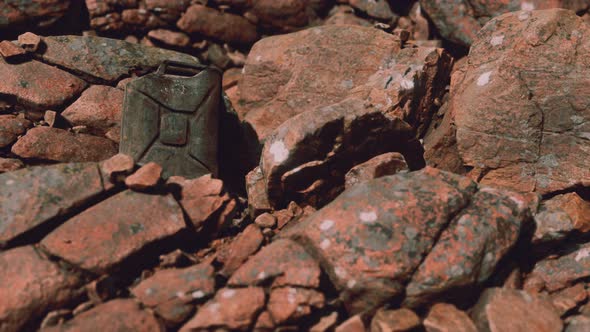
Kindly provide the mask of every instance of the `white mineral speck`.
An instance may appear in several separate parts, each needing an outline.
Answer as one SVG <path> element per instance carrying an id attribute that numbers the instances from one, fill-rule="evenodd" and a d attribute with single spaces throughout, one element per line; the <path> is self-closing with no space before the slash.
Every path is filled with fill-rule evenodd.
<path id="1" fill-rule="evenodd" d="M 341 267 L 337 267 L 334 269 L 334 273 L 335 273 L 337 277 L 342 278 L 346 277 L 347 275 L 346 271 L 342 268 Z"/>
<path id="2" fill-rule="evenodd" d="M 320 225 L 320 230 L 325 231 L 330 229 L 336 223 L 332 220 L 324 220 Z"/>
<path id="3" fill-rule="evenodd" d="M 400 87 L 404 90 L 412 90 L 414 87 L 414 81 L 410 79 L 403 79 L 400 83 Z"/>
<path id="4" fill-rule="evenodd" d="M 372 223 L 376 221 L 377 219 L 377 214 L 373 211 L 369 211 L 371 212 L 361 212 L 359 215 L 360 220 L 364 223 Z"/>
<path id="5" fill-rule="evenodd" d="M 218 303 L 214 303 L 209 306 L 208 305 L 208 310 L 213 313 L 217 313 L 219 310 L 221 305 Z"/>
<path id="6" fill-rule="evenodd" d="M 296 302 L 297 299 L 296 294 L 297 296 L 297 290 L 294 288 L 290 288 L 287 295 L 287 299 L 288 303 L 292 304 Z"/>
<path id="7" fill-rule="evenodd" d="M 531 11 L 535 10 L 535 5 L 533 3 L 526 1 L 525 1 L 521 3 L 521 10 L 527 11 Z"/>
<path id="8" fill-rule="evenodd" d="M 194 291 L 191 295 L 194 299 L 199 299 L 204 297 L 205 295 L 205 293 L 203 291 L 199 290 L 198 291 Z"/>
<path id="9" fill-rule="evenodd" d="M 586 258 L 590 257 L 590 248 L 584 248 L 580 250 L 579 250 L 575 257 L 575 261 L 579 261 Z"/>
<path id="10" fill-rule="evenodd" d="M 273 155 L 274 160 L 276 163 L 280 163 L 284 161 L 288 158 L 289 152 L 289 151 L 286 147 L 283 141 L 279 140 L 280 141 L 273 142 L 269 150 L 272 155 Z"/>
<path id="11" fill-rule="evenodd" d="M 504 35 L 499 35 L 491 38 L 490 43 L 493 46 L 497 46 L 502 44 L 504 39 Z"/>
<path id="12" fill-rule="evenodd" d="M 227 299 L 234 297 L 234 296 L 236 292 L 235 290 L 229 289 L 230 290 L 226 290 L 220 295 L 224 298 Z"/>
<path id="13" fill-rule="evenodd" d="M 320 244 L 321 249 L 325 249 L 324 250 L 330 247 L 331 243 L 332 242 L 328 239 L 324 239 Z"/>
<path id="14" fill-rule="evenodd" d="M 480 75 L 477 81 L 477 85 L 479 86 L 483 86 L 487 85 L 490 81 L 490 76 L 491 78 L 492 71 L 488 71 Z"/>

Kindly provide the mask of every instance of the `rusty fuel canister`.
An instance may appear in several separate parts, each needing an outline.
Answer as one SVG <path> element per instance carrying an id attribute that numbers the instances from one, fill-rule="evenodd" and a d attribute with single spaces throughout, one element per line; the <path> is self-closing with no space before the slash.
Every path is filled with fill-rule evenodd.
<path id="1" fill-rule="evenodd" d="M 120 152 L 132 156 L 139 166 L 152 161 L 162 165 L 164 178 L 175 175 L 193 178 L 209 173 L 217 177 L 218 167 L 218 138 L 219 116 L 222 99 L 221 94 L 222 73 L 218 69 L 200 65 L 166 61 L 160 65 L 157 71 L 132 81 L 126 87 L 122 120 Z"/>

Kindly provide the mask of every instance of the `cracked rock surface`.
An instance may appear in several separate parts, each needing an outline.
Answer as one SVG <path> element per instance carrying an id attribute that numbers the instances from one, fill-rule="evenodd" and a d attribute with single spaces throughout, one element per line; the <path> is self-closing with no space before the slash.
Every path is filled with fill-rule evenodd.
<path id="1" fill-rule="evenodd" d="M 590 329 L 590 126 L 590 17 L 588 1 L 267 0 L 85 0 L 7 0 L 0 5 L 0 332 L 25 331 L 372 331 L 498 331 L 586 331 Z M 126 87 L 136 79 L 154 71 L 165 59 L 214 65 L 223 71 L 219 135 L 219 177 L 209 174 L 194 179 L 170 174 L 166 166 L 153 162 L 140 165 L 118 149 Z"/>
<path id="2" fill-rule="evenodd" d="M 532 191 L 545 194 L 588 184 L 590 180 L 590 169 L 587 164 L 590 145 L 588 135 L 590 128 L 588 58 L 590 43 L 586 37 L 590 32 L 590 27 L 568 10 L 543 10 L 531 12 L 522 11 L 503 15 L 489 22 L 480 32 L 471 50 L 467 64 L 458 75 L 454 76 L 451 90 L 450 111 L 455 116 L 457 147 L 464 164 L 482 172 L 480 183 L 499 185 L 523 192 Z"/>

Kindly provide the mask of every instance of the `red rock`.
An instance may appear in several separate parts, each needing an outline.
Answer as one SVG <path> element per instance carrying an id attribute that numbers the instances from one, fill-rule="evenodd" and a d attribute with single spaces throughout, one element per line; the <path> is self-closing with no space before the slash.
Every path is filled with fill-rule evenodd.
<path id="1" fill-rule="evenodd" d="M 454 116 L 449 109 L 449 103 L 444 103 L 438 111 L 443 114 L 440 122 L 433 121 L 424 138 L 424 157 L 428 165 L 439 169 L 459 174 L 465 174 L 466 172 L 460 155 L 458 150 L 456 138 L 456 126 L 454 122 Z M 455 74 L 454 74 L 452 81 L 456 83 Z"/>
<path id="2" fill-rule="evenodd" d="M 62 17 L 70 6 L 71 0 L 5 0 L 0 3 L 0 17 L 3 17 L 0 21 L 0 29 L 8 29 L 26 25 L 35 25 L 39 27 L 45 27 L 50 25 Z"/>
<path id="3" fill-rule="evenodd" d="M 8 59 L 16 57 L 26 53 L 26 51 L 20 47 L 11 42 L 7 40 L 3 40 L 5 41 L 0 42 L 0 54 L 3 58 Z"/>
<path id="4" fill-rule="evenodd" d="M 169 269 L 157 271 L 154 275 L 143 281 L 131 289 L 131 293 L 145 305 L 151 307 L 155 307 L 172 299 L 177 298 L 186 303 L 197 300 L 201 301 L 212 295 L 215 291 L 214 269 L 211 265 L 204 263 L 180 269 Z"/>
<path id="5" fill-rule="evenodd" d="M 550 241 L 556 241 L 564 239 L 573 232 L 586 233 L 590 230 L 590 202 L 585 201 L 576 193 L 568 193 L 555 196 L 548 200 L 543 202 L 539 210 L 535 215 L 536 229 L 532 241 L 535 244 Z"/>
<path id="6" fill-rule="evenodd" d="M 295 226 L 281 232 L 281 237 L 292 237 L 305 244 L 314 257 L 319 257 L 331 281 L 339 291 L 349 312 L 355 313 L 377 307 L 394 297 L 402 294 L 404 286 L 429 251 L 449 220 L 463 209 L 476 189 L 475 183 L 463 177 L 429 168 L 420 171 L 384 177 L 362 183 L 344 192 L 328 205 Z"/>
<path id="7" fill-rule="evenodd" d="M 355 315 L 345 321 L 338 326 L 336 327 L 335 332 L 364 332 L 366 331 L 365 326 L 360 316 L 359 315 Z"/>
<path id="8" fill-rule="evenodd" d="M 324 332 L 331 331 L 331 330 L 336 324 L 338 320 L 338 313 L 336 312 L 332 312 L 332 313 L 321 318 L 318 323 L 313 326 L 310 328 L 310 332 Z"/>
<path id="9" fill-rule="evenodd" d="M 25 167 L 24 163 L 18 159 L 6 158 L 1 158 L 0 156 L 0 173 L 14 171 Z"/>
<path id="10" fill-rule="evenodd" d="M 590 158 L 588 138 L 590 113 L 583 105 L 590 103 L 590 79 L 587 71 L 577 68 L 589 68 L 586 63 L 590 49 L 590 43 L 583 36 L 590 33 L 590 27 L 573 12 L 561 9 L 528 11 L 505 14 L 490 21 L 480 32 L 470 51 L 467 67 L 460 81 L 454 81 L 451 87 L 450 110 L 455 116 L 457 145 L 464 165 L 484 171 L 479 182 L 525 192 L 535 191 L 543 195 L 590 183 L 590 171 L 585 162 Z M 567 97 L 559 91 L 568 91 Z"/>
<path id="11" fill-rule="evenodd" d="M 83 134 L 75 134 L 62 129 L 46 127 L 36 127 L 31 129 L 21 138 L 14 144 L 11 151 L 19 157 L 62 162 L 76 162 L 99 161 L 109 158 L 117 153 L 117 146 L 109 139 Z"/>
<path id="12" fill-rule="evenodd" d="M 153 29 L 168 25 L 157 16 L 150 12 L 142 8 L 138 9 L 133 9 L 124 9 L 121 13 L 121 21 L 123 22 L 123 26 L 132 30 L 139 29 Z"/>
<path id="13" fill-rule="evenodd" d="M 436 303 L 429 311 L 423 323 L 426 332 L 478 332 L 473 322 L 468 315 L 451 304 L 441 303 Z"/>
<path id="14" fill-rule="evenodd" d="M 188 47 L 191 43 L 190 37 L 184 33 L 180 32 L 163 29 L 155 29 L 157 30 L 152 30 L 148 33 L 148 37 L 155 41 L 163 43 L 170 46 L 183 47 Z"/>
<path id="15" fill-rule="evenodd" d="M 423 164 L 419 142 L 415 140 L 413 132 L 408 124 L 395 117 L 388 117 L 378 108 L 366 105 L 362 100 L 349 99 L 340 103 L 297 115 L 281 124 L 272 136 L 268 137 L 262 151 L 260 166 L 263 175 L 269 202 L 276 209 L 283 208 L 289 200 L 315 207 L 321 207 L 338 195 L 344 188 L 344 176 L 349 169 L 367 158 L 391 151 L 403 151 L 406 159 L 412 169 L 420 168 Z M 361 137 L 357 137 L 357 132 L 365 132 Z M 319 148 L 310 149 L 311 145 Z"/>
<path id="16" fill-rule="evenodd" d="M 267 305 L 267 309 L 273 322 L 278 325 L 297 322 L 299 319 L 308 315 L 315 309 L 322 309 L 325 303 L 325 299 L 323 294 L 315 290 L 303 288 L 289 287 L 282 287 L 271 290 Z"/>
<path id="17" fill-rule="evenodd" d="M 588 294 L 585 288 L 583 283 L 579 283 L 574 286 L 565 289 L 555 293 L 551 295 L 551 300 L 553 305 L 561 316 L 565 315 L 568 312 L 587 300 Z"/>
<path id="18" fill-rule="evenodd" d="M 354 9 L 349 6 L 344 5 L 342 6 L 335 6 L 330 12 L 329 18 L 325 20 L 324 25 L 356 25 L 370 27 L 374 25 L 371 22 L 365 19 L 359 17 L 354 14 Z"/>
<path id="19" fill-rule="evenodd" d="M 396 16 L 391 10 L 390 6 L 386 0 L 349 0 L 348 2 L 351 6 L 360 11 L 365 13 L 369 16 L 373 17 L 380 20 L 388 21 L 392 21 Z"/>
<path id="20" fill-rule="evenodd" d="M 36 52 L 42 42 L 41 37 L 35 34 L 30 32 L 25 33 L 18 36 L 18 43 L 25 51 L 30 52 Z"/>
<path id="21" fill-rule="evenodd" d="M 99 166 L 102 173 L 105 178 L 110 181 L 114 183 L 118 182 L 121 179 L 118 177 L 124 177 L 132 172 L 134 168 L 135 163 L 132 157 L 124 154 L 119 153 L 108 159 L 101 162 Z"/>
<path id="22" fill-rule="evenodd" d="M 191 2 L 190 0 L 179 0 L 175 1 L 163 0 L 145 0 L 146 9 L 154 12 L 161 18 L 169 22 L 175 23 L 180 17 L 183 12 L 187 9 Z"/>
<path id="23" fill-rule="evenodd" d="M 574 316 L 571 316 L 569 320 L 568 324 L 564 332 L 585 332 L 589 330 L 590 328 L 590 317 L 582 315 L 578 315 Z"/>
<path id="24" fill-rule="evenodd" d="M 523 291 L 509 289 L 495 288 L 489 288 L 483 292 L 478 302 L 472 310 L 472 316 L 478 331 L 485 331 L 498 332 L 537 331 L 558 332 L 563 330 L 563 324 L 555 309 L 549 300 L 544 297 L 531 295 Z"/>
<path id="25" fill-rule="evenodd" d="M 307 206 L 304 208 L 299 207 L 295 202 L 290 202 L 287 208 L 279 211 L 275 211 L 273 215 L 277 218 L 277 229 L 279 230 L 283 229 L 286 225 L 292 225 L 298 222 L 303 220 L 315 212 L 317 210 L 309 206 Z"/>
<path id="26" fill-rule="evenodd" d="M 525 281 L 525 288 L 533 283 L 538 285 L 535 288 L 542 290 L 544 288 L 551 292 L 573 285 L 575 281 L 590 276 L 590 245 L 585 245 L 576 250 L 563 256 L 556 258 L 547 258 L 536 263 L 533 269 Z"/>
<path id="27" fill-rule="evenodd" d="M 223 276 L 228 277 L 232 275 L 245 261 L 259 249 L 264 239 L 259 227 L 253 224 L 251 224 L 245 228 L 243 232 L 238 235 L 229 245 L 218 252 L 216 260 L 222 264 L 223 264 L 223 267 L 218 273 Z"/>
<path id="28" fill-rule="evenodd" d="M 182 207 L 187 214 L 195 229 L 199 230 L 205 226 L 208 222 L 213 222 L 218 225 L 220 224 L 219 219 L 214 218 L 216 214 L 223 210 L 226 206 L 230 204 L 231 200 L 227 194 L 224 194 L 223 185 L 223 181 L 217 179 L 213 179 L 209 174 L 198 178 L 189 180 L 183 179 L 178 182 L 181 186 L 181 196 L 180 203 Z"/>
<path id="29" fill-rule="evenodd" d="M 163 196 L 142 194 L 131 191 L 124 191 L 88 209 L 69 220 L 43 239 L 41 244 L 48 252 L 84 269 L 97 273 L 103 273 L 114 269 L 132 255 L 138 254 L 148 245 L 172 237 L 185 228 L 182 212 L 179 206 L 171 195 Z"/>
<path id="30" fill-rule="evenodd" d="M 262 228 L 272 228 L 276 226 L 277 222 L 277 218 L 271 214 L 269 213 L 263 213 L 255 219 L 255 224 Z"/>
<path id="31" fill-rule="evenodd" d="M 256 316 L 263 308 L 265 304 L 265 295 L 263 288 L 252 287 L 235 289 L 229 288 L 224 288 L 218 291 L 215 298 L 202 305 L 193 318 L 180 328 L 179 332 L 185 332 L 197 330 L 205 330 L 222 327 L 228 329 L 245 330 L 254 323 Z"/>
<path id="32" fill-rule="evenodd" d="M 255 218 L 262 213 L 270 211 L 271 207 L 266 190 L 266 184 L 264 180 L 264 176 L 259 166 L 255 168 L 246 175 L 246 188 L 248 199 L 248 207 L 249 213 L 252 218 Z"/>
<path id="33" fill-rule="evenodd" d="M 28 323 L 34 323 L 49 311 L 69 305 L 81 297 L 82 293 L 80 290 L 82 283 L 79 277 L 64 270 L 43 256 L 32 246 L 23 246 L 0 253 L 0 268 L 3 272 L 0 276 L 0 291 L 2 295 L 2 301 L 0 301 L 0 331 L 19 331 L 25 329 Z M 27 327 L 32 329 L 33 325 Z"/>
<path id="34" fill-rule="evenodd" d="M 116 299 L 100 305 L 78 315 L 73 319 L 61 325 L 42 330 L 45 332 L 59 332 L 90 331 L 98 329 L 103 329 L 106 331 L 152 331 L 156 332 L 165 330 L 161 323 L 150 313 L 139 306 L 138 303 L 131 299 Z"/>
<path id="35" fill-rule="evenodd" d="M 255 255 L 246 261 L 231 277 L 227 283 L 231 286 L 252 286 L 266 283 L 272 280 L 272 287 L 289 286 L 297 286 L 309 288 L 315 288 L 319 287 L 320 270 L 318 262 L 304 250 L 304 248 L 291 240 L 279 239 L 264 247 Z"/>
<path id="36" fill-rule="evenodd" d="M 388 175 L 392 175 L 409 170 L 404 158 L 400 153 L 394 152 L 381 154 L 365 162 L 355 166 L 348 171 L 345 176 L 345 188 L 349 188 L 361 182 L 377 178 Z"/>
<path id="37" fill-rule="evenodd" d="M 48 231 L 42 228 L 49 222 L 55 218 L 70 212 L 74 208 L 83 205 L 103 192 L 103 188 L 97 165 L 93 163 L 84 163 L 82 164 L 63 164 L 33 167 L 17 171 L 0 174 L 0 218 L 2 222 L 0 228 L 0 244 L 4 244 L 31 231 L 39 230 Z"/>
<path id="38" fill-rule="evenodd" d="M 18 137 L 26 132 L 26 130 L 32 126 L 31 122 L 23 118 L 21 118 L 11 115 L 0 115 L 0 148 L 6 147 L 15 142 Z"/>
<path id="39" fill-rule="evenodd" d="M 72 315 L 72 311 L 67 309 L 62 309 L 58 310 L 55 310 L 48 313 L 42 321 L 40 325 L 40 330 L 43 330 L 52 326 L 58 325 L 63 323 L 64 322 Z"/>
<path id="40" fill-rule="evenodd" d="M 57 116 L 57 112 L 49 110 L 46 110 L 43 116 L 43 120 L 49 127 L 53 127 L 55 124 L 55 123 Z"/>
<path id="41" fill-rule="evenodd" d="M 258 19 L 260 24 L 282 30 L 291 31 L 297 28 L 303 27 L 309 24 L 314 19 L 316 15 L 312 9 L 312 5 L 317 4 L 321 4 L 322 1 L 298 0 L 255 0 L 252 4 L 252 14 Z"/>
<path id="42" fill-rule="evenodd" d="M 81 93 L 87 85 L 84 81 L 66 72 L 56 68 L 34 60 L 24 62 L 17 64 L 9 64 L 0 58 L 0 70 L 3 74 L 3 78 L 0 82 L 0 94 L 13 97 L 16 101 L 16 105 L 29 111 L 43 111 L 58 108 L 66 102 Z"/>
<path id="43" fill-rule="evenodd" d="M 241 107 L 246 113 L 245 118 L 252 126 L 261 141 L 265 139 L 280 125 L 295 115 L 340 102 L 349 97 L 354 97 L 377 106 L 416 125 L 421 133 L 431 114 L 430 108 L 433 100 L 443 92 L 446 82 L 446 76 L 451 64 L 451 58 L 441 50 L 430 48 L 401 48 L 401 41 L 396 37 L 376 29 L 357 26 L 340 26 L 328 25 L 313 28 L 290 34 L 265 38 L 255 44 L 247 58 L 243 75 L 238 85 Z M 333 63 L 335 58 L 345 66 L 337 64 L 326 66 L 320 64 Z M 417 86 L 426 86 L 428 91 L 418 91 Z M 382 65 L 386 63 L 396 64 L 389 67 Z"/>
<path id="44" fill-rule="evenodd" d="M 507 12 L 511 12 L 521 10 L 517 15 L 524 17 L 529 14 L 532 10 L 554 8 L 566 8 L 575 11 L 580 11 L 588 8 L 588 3 L 583 0 L 566 1 L 562 0 L 541 0 L 521 1 L 517 0 L 497 1 L 489 1 L 483 0 L 469 1 L 465 0 L 451 1 L 442 3 L 434 0 L 420 0 L 421 7 L 428 15 L 442 36 L 451 41 L 458 44 L 469 47 L 477 38 L 477 33 L 486 22 L 491 18 Z"/>
<path id="45" fill-rule="evenodd" d="M 189 7 L 178 22 L 177 25 L 180 29 L 190 34 L 197 34 L 229 43 L 240 44 L 250 44 L 258 39 L 257 27 L 244 18 L 240 16 L 228 13 L 224 13 L 205 6 L 196 4 Z"/>
<path id="46" fill-rule="evenodd" d="M 116 281 L 112 278 L 106 275 L 104 275 L 92 281 L 85 286 L 87 296 L 90 301 L 95 304 L 99 304 L 107 301 L 114 298 L 121 293 Z"/>
<path id="47" fill-rule="evenodd" d="M 531 215 L 521 196 L 514 193 L 490 188 L 482 188 L 472 197 L 468 206 L 455 216 L 448 227 L 443 231 L 435 245 L 414 274 L 411 281 L 407 286 L 405 303 L 409 305 L 415 305 L 427 302 L 430 298 L 464 287 L 469 287 L 483 283 L 492 275 L 498 264 L 516 243 L 520 237 L 521 231 Z"/>
<path id="48" fill-rule="evenodd" d="M 158 306 L 154 311 L 161 320 L 165 323 L 167 327 L 171 328 L 175 328 L 179 326 L 183 323 L 187 321 L 195 312 L 195 308 L 194 304 L 188 303 L 188 304 L 177 298 L 175 298 Z"/>
<path id="49" fill-rule="evenodd" d="M 241 69 L 237 68 L 231 68 L 225 71 L 224 70 L 223 79 L 223 89 L 226 90 L 229 88 L 236 86 L 241 76 L 242 76 Z"/>
<path id="50" fill-rule="evenodd" d="M 162 167 L 154 162 L 149 162 L 141 167 L 134 173 L 125 179 L 126 186 L 133 190 L 141 191 L 149 189 L 155 187 L 161 179 L 162 171 Z"/>
<path id="51" fill-rule="evenodd" d="M 124 41 L 106 38 L 90 36 L 52 36 L 43 38 L 47 48 L 42 55 L 44 62 L 63 67 L 80 74 L 91 81 L 102 82 L 115 82 L 133 73 L 139 73 L 151 70 L 158 67 L 165 60 L 169 60 L 190 63 L 199 63 L 196 58 L 182 53 L 130 43 Z"/>
<path id="52" fill-rule="evenodd" d="M 90 19 L 90 27 L 98 31 L 113 31 L 122 30 L 126 26 L 122 21 L 121 16 L 118 12 L 107 13 L 104 17 L 98 17 Z M 89 0 L 87 1 L 93 1 Z"/>
<path id="53" fill-rule="evenodd" d="M 263 311 L 258 317 L 258 318 L 254 327 L 255 330 L 258 331 L 271 330 L 275 330 L 276 326 L 269 312 L 267 311 Z"/>
<path id="54" fill-rule="evenodd" d="M 377 311 L 371 322 L 370 331 L 373 332 L 399 332 L 412 331 L 421 326 L 420 318 L 411 310 L 404 308 L 400 309 L 394 310 L 387 310 L 381 309 Z"/>
<path id="55" fill-rule="evenodd" d="M 72 126 L 76 126 L 83 125 L 89 128 L 91 133 L 103 135 L 114 127 L 120 125 L 123 105 L 124 92 L 118 89 L 102 85 L 93 85 L 82 93 L 82 95 L 71 105 L 66 108 L 61 114 Z"/>

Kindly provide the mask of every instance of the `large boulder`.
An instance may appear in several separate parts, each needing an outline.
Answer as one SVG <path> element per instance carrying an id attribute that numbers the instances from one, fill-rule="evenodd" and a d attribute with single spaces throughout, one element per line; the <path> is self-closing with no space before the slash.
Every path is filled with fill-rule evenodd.
<path id="1" fill-rule="evenodd" d="M 13 145 L 11 151 L 16 155 L 22 158 L 48 161 L 69 162 L 81 162 L 100 161 L 111 157 L 117 154 L 117 147 L 115 143 L 106 138 L 83 134 L 76 134 L 63 129 L 48 127 L 36 127 L 31 129 Z"/>
<path id="2" fill-rule="evenodd" d="M 475 0 L 455 0 L 442 2 L 435 0 L 420 0 L 421 7 L 428 15 L 442 36 L 447 39 L 462 46 L 469 47 L 477 38 L 477 34 L 481 27 L 492 18 L 508 12 L 519 11 L 529 12 L 537 9 L 566 8 L 575 11 L 580 11 L 588 8 L 588 2 L 584 0 L 531 0 L 527 1 L 517 0 L 497 1 Z"/>
<path id="3" fill-rule="evenodd" d="M 122 90 L 102 85 L 93 85 L 83 92 L 81 96 L 71 105 L 66 108 L 61 114 L 72 126 L 85 126 L 93 133 L 103 135 L 113 128 L 120 131 L 120 127 L 123 105 L 124 93 Z"/>
<path id="4" fill-rule="evenodd" d="M 116 299 L 100 305 L 78 315 L 73 319 L 62 324 L 43 329 L 44 332 L 50 332 L 85 331 L 94 330 L 98 328 L 110 331 L 147 331 L 160 332 L 165 331 L 164 327 L 152 313 L 142 308 L 137 302 L 132 299 Z"/>
<path id="5" fill-rule="evenodd" d="M 70 6 L 71 0 L 5 0 L 0 3 L 0 30 L 4 30 L 27 25 L 32 26 L 46 27 L 52 24 L 63 16 Z"/>
<path id="6" fill-rule="evenodd" d="M 353 96 L 382 107 L 385 112 L 395 114 L 419 127 L 428 122 L 433 101 L 444 92 L 451 60 L 442 50 L 434 48 L 402 48 L 401 39 L 377 29 L 355 26 L 341 26 L 327 25 L 313 28 L 290 34 L 265 38 L 255 44 L 249 55 L 244 68 L 244 73 L 238 84 L 240 109 L 246 113 L 245 120 L 252 125 L 260 140 L 264 140 L 274 129 L 293 116 L 336 103 Z"/>
<path id="7" fill-rule="evenodd" d="M 71 163 L 40 167 L 33 167 L 17 171 L 0 174 L 0 246 L 7 243 L 27 233 L 41 230 L 41 233 L 47 233 L 55 223 L 58 218 L 67 214 L 90 201 L 104 191 L 100 172 L 97 163 Z"/>
<path id="8" fill-rule="evenodd" d="M 488 278 L 498 262 L 516 241 L 521 228 L 524 224 L 527 207 L 515 194 L 482 188 L 478 191 L 476 184 L 467 178 L 429 168 L 420 171 L 384 177 L 359 184 L 344 192 L 332 202 L 308 218 L 283 231 L 280 236 L 290 238 L 302 244 L 308 252 L 319 260 L 351 312 L 364 311 L 403 295 L 405 290 L 409 295 L 407 299 L 410 304 L 419 303 L 451 288 L 455 290 L 469 288 Z M 452 271 L 451 277 L 446 278 L 446 271 Z M 444 267 L 436 267 L 442 259 Z"/>
<path id="9" fill-rule="evenodd" d="M 586 165 L 590 155 L 590 144 L 588 140 L 590 129 L 590 110 L 587 106 L 590 102 L 590 39 L 586 38 L 590 33 L 590 27 L 572 11 L 560 9 L 535 11 L 524 11 L 506 14 L 492 20 L 482 29 L 473 45 L 466 65 L 453 74 L 448 114 L 456 127 L 457 153 L 464 164 L 481 183 L 504 187 L 522 192 L 535 192 L 546 194 L 579 186 L 590 185 L 590 168 Z"/>
<path id="10" fill-rule="evenodd" d="M 490 188 L 482 188 L 471 199 L 469 206 L 459 213 L 441 235 L 436 244 L 413 276 L 406 289 L 406 303 L 413 305 L 423 303 L 435 296 L 448 293 L 454 289 L 464 288 L 483 283 L 492 275 L 501 259 L 505 257 L 508 252 L 519 239 L 523 224 L 530 219 L 530 212 L 526 207 L 524 200 L 518 196 L 505 191 L 497 190 Z"/>
<path id="11" fill-rule="evenodd" d="M 483 292 L 478 302 L 472 310 L 472 317 L 479 331 L 502 332 L 537 331 L 558 332 L 563 330 L 563 324 L 556 309 L 547 297 L 542 295 L 531 295 L 524 291 L 502 288 L 489 288 Z"/>
<path id="12" fill-rule="evenodd" d="M 236 44 L 252 44 L 258 39 L 258 35 L 256 26 L 241 16 L 228 13 L 224 13 L 212 8 L 197 4 L 188 8 L 177 24 L 180 29 L 188 33 Z"/>
<path id="13" fill-rule="evenodd" d="M 273 134 L 267 138 L 262 153 L 260 165 L 264 187 L 270 204 L 276 208 L 281 208 L 293 200 L 315 206 L 322 206 L 333 199 L 344 189 L 345 175 L 353 167 L 385 152 L 397 151 L 403 154 L 411 169 L 423 168 L 422 149 L 409 125 L 397 117 L 385 114 L 382 108 L 368 105 L 364 101 L 356 99 L 348 99 L 340 103 L 312 110 L 298 115 L 281 124 Z"/>
<path id="14" fill-rule="evenodd" d="M 46 251 L 86 270 L 96 273 L 110 272 L 116 269 L 130 257 L 144 252 L 150 244 L 161 242 L 176 235 L 186 227 L 182 211 L 179 205 L 171 195 L 152 195 L 142 194 L 127 190 L 107 199 L 77 215 L 60 226 L 41 241 L 41 245 Z"/>
<path id="15" fill-rule="evenodd" d="M 85 78 L 95 82 L 113 83 L 134 73 L 139 73 L 148 71 L 158 67 L 165 60 L 169 60 L 197 64 L 197 59 L 189 55 L 164 49 L 129 43 L 125 41 L 93 36 L 72 36 L 52 36 L 42 38 L 46 46 L 38 51 L 44 62 L 62 67 L 79 74 Z"/>
<path id="16" fill-rule="evenodd" d="M 81 298 L 82 294 L 81 287 L 83 283 L 80 277 L 63 269 L 57 264 L 51 261 L 32 246 L 24 246 L 5 251 L 0 253 L 0 268 L 3 272 L 0 276 L 0 290 L 2 294 L 2 301 L 0 301 L 0 331 L 11 331 L 34 330 L 36 321 L 49 311 L 69 305 Z"/>
<path id="17" fill-rule="evenodd" d="M 0 94 L 3 95 L 3 101 L 7 101 L 9 105 L 30 111 L 44 111 L 48 109 L 56 109 L 78 95 L 86 88 L 87 84 L 82 80 L 64 71 L 38 61 L 28 61 L 15 64 L 7 62 L 0 56 L 0 70 L 3 74 L 3 78 L 0 82 Z"/>

